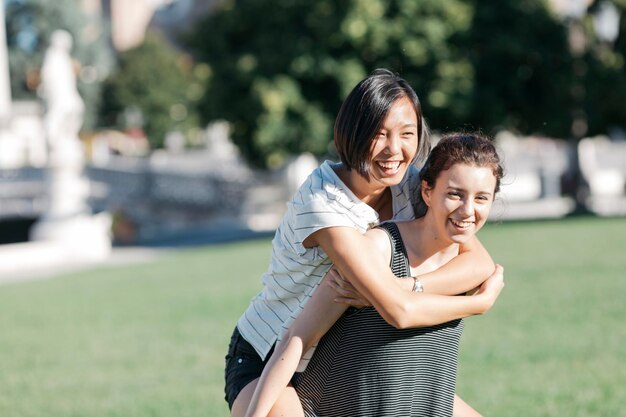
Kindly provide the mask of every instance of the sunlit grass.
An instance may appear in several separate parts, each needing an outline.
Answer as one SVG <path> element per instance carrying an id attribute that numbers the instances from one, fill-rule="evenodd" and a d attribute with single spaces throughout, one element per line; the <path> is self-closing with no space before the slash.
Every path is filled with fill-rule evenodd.
<path id="1" fill-rule="evenodd" d="M 613 220 L 579 219 L 559 222 L 547 222 L 489 225 L 481 238 L 496 260 L 506 266 L 506 287 L 495 308 L 487 316 L 468 319 L 461 349 L 461 368 L 459 378 L 459 392 L 488 416 L 626 416 L 623 399 L 626 382 L 626 328 L 625 324 L 626 258 L 623 253 L 626 233 L 626 219 Z"/>
<path id="2" fill-rule="evenodd" d="M 0 416 L 138 416 L 228 416 L 223 396 L 223 359 L 232 327 L 260 286 L 260 275 L 266 268 L 270 253 L 270 239 L 184 250 L 169 255 L 149 264 L 100 269 L 65 275 L 49 280 L 0 285 Z M 622 398 L 626 380 L 625 272 L 626 258 L 623 253 L 626 233 L 626 219 L 600 219 L 585 218 L 551 222 L 488 224 L 480 238 L 506 270 L 506 289 L 494 309 L 486 316 L 468 319 L 461 347 L 459 392 L 463 398 L 487 416 L 626 416 Z"/>

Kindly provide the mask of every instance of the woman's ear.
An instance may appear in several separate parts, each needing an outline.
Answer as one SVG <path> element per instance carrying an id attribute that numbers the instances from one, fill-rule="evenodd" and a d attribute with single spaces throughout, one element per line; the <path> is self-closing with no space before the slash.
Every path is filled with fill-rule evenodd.
<path id="1" fill-rule="evenodd" d="M 421 192 L 422 198 L 427 207 L 430 207 L 430 201 L 432 190 L 433 189 L 429 187 L 428 183 L 424 180 L 422 180 L 421 187 Z"/>

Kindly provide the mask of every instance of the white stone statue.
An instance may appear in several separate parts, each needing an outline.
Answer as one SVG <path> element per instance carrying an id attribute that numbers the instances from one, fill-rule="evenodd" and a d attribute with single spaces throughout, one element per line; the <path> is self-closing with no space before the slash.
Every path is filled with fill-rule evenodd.
<path id="1" fill-rule="evenodd" d="M 52 148 L 58 141 L 73 140 L 78 139 L 78 134 L 81 128 L 84 109 L 84 104 L 78 92 L 75 68 L 70 54 L 72 46 L 72 37 L 67 31 L 58 30 L 52 33 L 50 45 L 45 54 L 41 75 L 42 85 L 42 94 L 47 107 L 45 124 L 49 143 Z"/>
<path id="2" fill-rule="evenodd" d="M 75 70 L 70 53 L 72 46 L 72 36 L 64 30 L 57 30 L 52 33 L 50 45 L 45 54 L 41 75 L 42 79 L 41 90 L 46 106 L 44 124 L 49 151 L 49 169 L 50 205 L 45 217 L 66 217 L 87 211 L 86 200 L 88 193 L 88 183 L 82 175 L 84 163 L 84 151 L 78 135 L 82 124 L 84 104 L 77 90 Z"/>
<path id="3" fill-rule="evenodd" d="M 72 44 L 72 37 L 68 32 L 59 30 L 52 33 L 50 46 L 46 52 L 42 69 L 42 78 L 41 93 L 47 106 L 44 123 L 49 151 L 49 159 L 47 181 L 49 193 L 49 205 L 42 217 L 31 230 L 31 240 L 52 241 L 64 246 L 73 259 L 81 258 L 102 259 L 108 256 L 111 249 L 110 230 L 111 219 L 108 213 L 92 214 L 87 202 L 89 194 L 89 183 L 83 174 L 85 157 L 82 144 L 78 135 L 82 124 L 84 108 L 84 104 L 77 90 L 75 70 L 70 53 Z"/>

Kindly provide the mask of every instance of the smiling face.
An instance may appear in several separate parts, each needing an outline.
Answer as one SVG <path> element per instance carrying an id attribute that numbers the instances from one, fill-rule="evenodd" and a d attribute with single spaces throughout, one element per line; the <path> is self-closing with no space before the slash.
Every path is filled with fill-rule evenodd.
<path id="1" fill-rule="evenodd" d="M 400 183 L 417 152 L 418 144 L 418 123 L 416 111 L 411 101 L 404 97 L 397 100 L 390 109 L 379 131 L 372 142 L 370 155 L 369 182 L 377 185 L 386 187 Z"/>
<path id="2" fill-rule="evenodd" d="M 436 238 L 454 243 L 465 243 L 485 224 L 493 202 L 496 186 L 496 178 L 491 168 L 458 163 L 453 165 L 448 169 L 440 172 L 434 187 L 429 188 L 426 182 L 422 182 L 422 196 L 428 208 L 426 217 L 430 219 L 434 225 Z"/>

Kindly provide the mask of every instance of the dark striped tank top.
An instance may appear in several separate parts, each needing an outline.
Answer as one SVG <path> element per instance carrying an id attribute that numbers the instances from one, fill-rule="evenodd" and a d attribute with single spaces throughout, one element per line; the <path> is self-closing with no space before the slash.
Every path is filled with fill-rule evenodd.
<path id="1" fill-rule="evenodd" d="M 373 307 L 359 309 L 350 308 L 335 324 L 320 341 L 305 371 L 296 375 L 293 380 L 307 417 L 407 417 L 411 416 L 420 417 L 452 416 L 459 344 L 463 326 L 463 320 L 456 320 L 430 327 L 407 329 L 397 329 L 385 322 Z M 395 275 L 401 277 L 410 276 L 409 264 L 405 247 L 395 223 L 385 223 L 379 226 L 389 234 L 393 250 L 390 264 Z"/>

